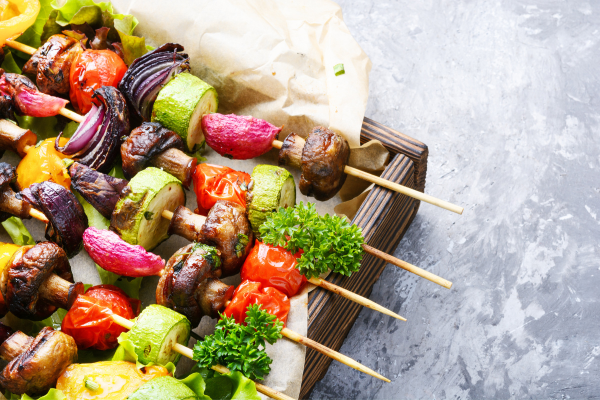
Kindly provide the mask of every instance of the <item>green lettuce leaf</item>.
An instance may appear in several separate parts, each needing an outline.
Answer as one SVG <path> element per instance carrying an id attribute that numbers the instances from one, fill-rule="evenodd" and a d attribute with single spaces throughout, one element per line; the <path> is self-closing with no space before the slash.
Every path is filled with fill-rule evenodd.
<path id="1" fill-rule="evenodd" d="M 125 62 L 128 66 L 137 58 L 141 57 L 148 51 L 145 44 L 145 38 L 141 37 L 133 36 L 132 33 L 138 22 L 133 16 L 128 15 L 123 18 L 114 20 L 114 27 L 118 32 L 122 45 L 125 58 Z"/>
<path id="2" fill-rule="evenodd" d="M 14 58 L 12 53 L 8 48 L 7 46 L 4 48 L 5 56 L 4 60 L 1 66 L 1 68 L 5 70 L 5 72 L 21 74 L 21 69 L 17 64 Z"/>
<path id="3" fill-rule="evenodd" d="M 20 218 L 13 216 L 2 222 L 2 225 L 11 238 L 15 244 L 22 246 L 27 245 L 35 245 L 35 241 L 25 226 Z"/>
<path id="4" fill-rule="evenodd" d="M 205 382 L 204 394 L 208 396 L 213 400 L 256 400 L 260 399 L 254 382 L 247 378 L 240 372 L 236 371 L 225 375 L 220 374 L 212 370 L 204 368 L 198 368 L 194 367 L 191 371 L 201 375 Z"/>
<path id="5" fill-rule="evenodd" d="M 41 39 L 42 34 L 47 21 L 53 9 L 51 5 L 52 0 L 40 0 L 40 4 L 41 6 L 40 11 L 33 25 L 26 30 L 17 40 L 17 41 L 28 45 L 37 49 L 43 43 Z M 17 52 L 18 56 L 25 59 L 29 59 L 30 55 L 21 52 Z"/>
<path id="6" fill-rule="evenodd" d="M 199 400 L 213 400 L 209 396 L 205 394 L 205 389 L 206 385 L 202 376 L 198 373 L 193 373 L 188 376 L 180 381 L 190 388 L 197 395 Z"/>
<path id="7" fill-rule="evenodd" d="M 47 394 L 41 397 L 37 398 L 39 400 L 67 400 L 67 398 L 62 391 L 52 388 L 51 388 Z M 27 400 L 31 400 L 35 399 L 31 397 L 26 394 L 25 394 L 21 397 L 7 397 L 8 400 L 14 399 Z M 15 396 L 17 395 L 11 394 L 11 396 Z"/>
<path id="8" fill-rule="evenodd" d="M 127 361 L 136 363 L 137 368 L 144 368 L 142 367 L 153 365 L 152 363 L 145 365 L 139 362 L 139 358 L 132 341 L 128 337 L 128 332 L 125 332 L 120 335 L 118 339 L 119 345 L 116 350 L 113 356 L 112 361 Z M 171 361 L 164 366 L 173 376 L 176 369 L 175 365 Z"/>
<path id="9" fill-rule="evenodd" d="M 37 135 L 38 142 L 45 139 L 57 137 L 61 130 L 58 127 L 58 121 L 56 117 L 42 117 L 20 116 L 15 116 L 16 119 L 19 126 L 24 129 L 29 129 Z"/>

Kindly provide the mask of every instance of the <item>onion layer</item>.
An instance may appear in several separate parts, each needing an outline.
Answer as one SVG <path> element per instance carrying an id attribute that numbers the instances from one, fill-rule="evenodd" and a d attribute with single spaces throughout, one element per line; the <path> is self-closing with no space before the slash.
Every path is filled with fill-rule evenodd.
<path id="1" fill-rule="evenodd" d="M 181 45 L 172 43 L 166 43 L 153 51 L 148 53 L 137 59 L 132 63 L 119 84 L 119 90 L 124 94 L 132 108 L 143 120 L 148 121 L 150 120 L 152 108 L 160 89 L 167 83 L 177 74 L 190 69 L 189 60 L 189 56 L 185 53 L 179 53 L 185 49 Z"/>
<path id="2" fill-rule="evenodd" d="M 129 114 L 125 98 L 115 87 L 105 86 L 94 91 L 93 97 L 99 101 L 100 106 L 92 108 L 67 144 L 63 147 L 59 146 L 60 135 L 56 138 L 55 148 L 62 153 L 74 156 L 74 160 L 91 168 L 103 172 L 109 172 L 118 154 L 122 138 L 126 137 L 129 132 Z"/>
<path id="3" fill-rule="evenodd" d="M 46 117 L 58 115 L 60 109 L 64 108 L 68 102 L 67 100 L 42 93 L 38 91 L 33 82 L 24 76 L 12 73 L 4 73 L 0 79 L 0 93 L 11 97 L 17 112 L 24 115 L 35 117 Z"/>

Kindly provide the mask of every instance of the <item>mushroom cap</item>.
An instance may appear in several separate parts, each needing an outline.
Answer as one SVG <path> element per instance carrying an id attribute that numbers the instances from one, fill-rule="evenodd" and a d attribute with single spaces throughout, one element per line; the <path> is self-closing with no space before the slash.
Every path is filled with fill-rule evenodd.
<path id="1" fill-rule="evenodd" d="M 50 327 L 45 327 L 21 354 L 8 363 L 0 375 L 0 384 L 5 388 L 16 394 L 40 395 L 46 393 L 56 382 L 61 373 L 71 364 L 77 360 L 77 345 L 72 337 Z"/>
<path id="2" fill-rule="evenodd" d="M 147 166 L 151 159 L 169 149 L 175 148 L 184 152 L 184 143 L 180 136 L 175 132 L 165 128 L 160 123 L 149 122 L 145 122 L 132 131 L 125 142 L 121 146 L 121 156 L 123 163 L 123 171 L 126 178 L 130 179 Z"/>
<path id="3" fill-rule="evenodd" d="M 339 191 L 346 179 L 344 168 L 348 161 L 350 153 L 350 149 L 346 140 L 338 134 L 321 126 L 317 126 L 311 132 L 306 140 L 302 154 L 301 170 L 302 172 L 299 187 L 301 193 L 307 196 L 314 196 L 317 200 L 324 201 L 330 199 Z"/>
<path id="4" fill-rule="evenodd" d="M 201 242 L 215 247 L 220 251 L 222 262 L 221 270 L 224 277 L 238 274 L 254 243 L 253 231 L 246 215 L 246 209 L 242 206 L 236 203 L 219 199 L 210 210 L 208 214 L 205 222 L 201 229 Z"/>
<path id="5" fill-rule="evenodd" d="M 182 248 L 170 258 L 159 281 L 156 291 L 156 299 L 157 303 L 181 313 L 187 317 L 193 326 L 197 326 L 204 315 L 214 318 L 218 317 L 218 312 L 223 311 L 226 303 L 233 295 L 234 287 L 223 283 L 215 276 L 215 265 L 210 260 L 206 246 L 192 243 Z"/>
<path id="6" fill-rule="evenodd" d="M 57 308 L 40 297 L 40 288 L 43 282 L 53 273 L 68 281 L 73 283 L 73 277 L 68 259 L 64 250 L 54 243 L 50 242 L 43 242 L 32 246 L 24 246 L 17 250 L 8 263 L 0 277 L 0 289 L 10 311 L 19 318 L 35 320 L 42 320 L 50 316 Z"/>
<path id="7" fill-rule="evenodd" d="M 8 186 L 16 178 L 15 167 L 5 162 L 0 162 L 0 191 L 4 191 Z"/>

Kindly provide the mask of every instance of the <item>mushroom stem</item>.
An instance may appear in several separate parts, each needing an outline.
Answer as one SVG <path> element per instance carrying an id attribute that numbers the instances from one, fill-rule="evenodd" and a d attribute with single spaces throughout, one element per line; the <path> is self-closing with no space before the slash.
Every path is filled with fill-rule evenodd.
<path id="1" fill-rule="evenodd" d="M 206 220 L 206 217 L 194 213 L 184 206 L 179 206 L 174 213 L 167 210 L 162 212 L 162 217 L 171 221 L 169 227 L 168 233 L 171 235 L 174 234 L 183 237 L 192 242 L 200 241 L 202 238 L 201 229 Z"/>
<path id="2" fill-rule="evenodd" d="M 197 159 L 189 156 L 180 150 L 175 148 L 171 148 L 157 155 L 150 160 L 150 164 L 155 167 L 162 169 L 179 179 L 186 188 L 190 187 L 192 181 L 193 173 L 197 164 Z"/>
<path id="3" fill-rule="evenodd" d="M 55 274 L 51 274 L 40 287 L 40 296 L 54 306 L 68 310 L 75 300 L 78 295 L 84 293 L 84 285 L 80 282 L 72 283 L 62 278 Z"/>
<path id="4" fill-rule="evenodd" d="M 303 148 L 306 142 L 302 137 L 294 133 L 292 133 L 287 136 L 283 142 L 277 141 L 273 141 L 273 147 L 281 149 L 279 153 L 279 159 L 278 161 L 279 165 L 289 165 L 299 169 L 301 168 Z"/>
<path id="5" fill-rule="evenodd" d="M 18 217 L 24 219 L 30 218 L 30 214 L 33 209 L 30 204 L 16 197 L 16 193 L 7 185 L 0 193 L 0 211 L 5 212 Z"/>
<path id="6" fill-rule="evenodd" d="M 17 331 L 4 341 L 0 347 L 0 357 L 5 360 L 9 362 L 11 361 L 24 351 L 34 339 L 34 338 L 27 335 L 20 331 Z"/>
<path id="7" fill-rule="evenodd" d="M 29 130 L 21 128 L 16 124 L 4 119 L 0 120 L 0 150 L 10 150 L 16 153 L 21 157 L 25 156 L 28 148 L 35 145 L 37 140 L 37 136 Z"/>

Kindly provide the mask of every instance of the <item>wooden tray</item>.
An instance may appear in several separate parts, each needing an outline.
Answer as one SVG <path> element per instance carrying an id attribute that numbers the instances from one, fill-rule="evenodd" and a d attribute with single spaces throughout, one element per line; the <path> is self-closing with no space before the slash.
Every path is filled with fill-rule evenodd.
<path id="1" fill-rule="evenodd" d="M 418 210 L 420 202 L 404 195 L 376 186 L 368 195 L 352 222 L 362 228 L 366 243 L 385 252 L 392 253 L 412 222 Z M 428 151 L 427 146 L 419 141 L 365 117 L 361 132 L 361 144 L 377 138 L 390 151 L 391 160 L 381 177 L 424 192 Z M 321 288 L 317 288 L 309 294 L 308 311 L 308 337 L 338 351 L 363 307 Z M 386 266 L 385 262 L 370 255 L 364 255 L 360 270 L 348 278 L 332 273 L 326 280 L 361 295 L 369 296 L 373 286 Z M 303 380 L 299 398 L 307 398 L 317 381 L 324 377 L 332 359 L 307 348 Z"/>

